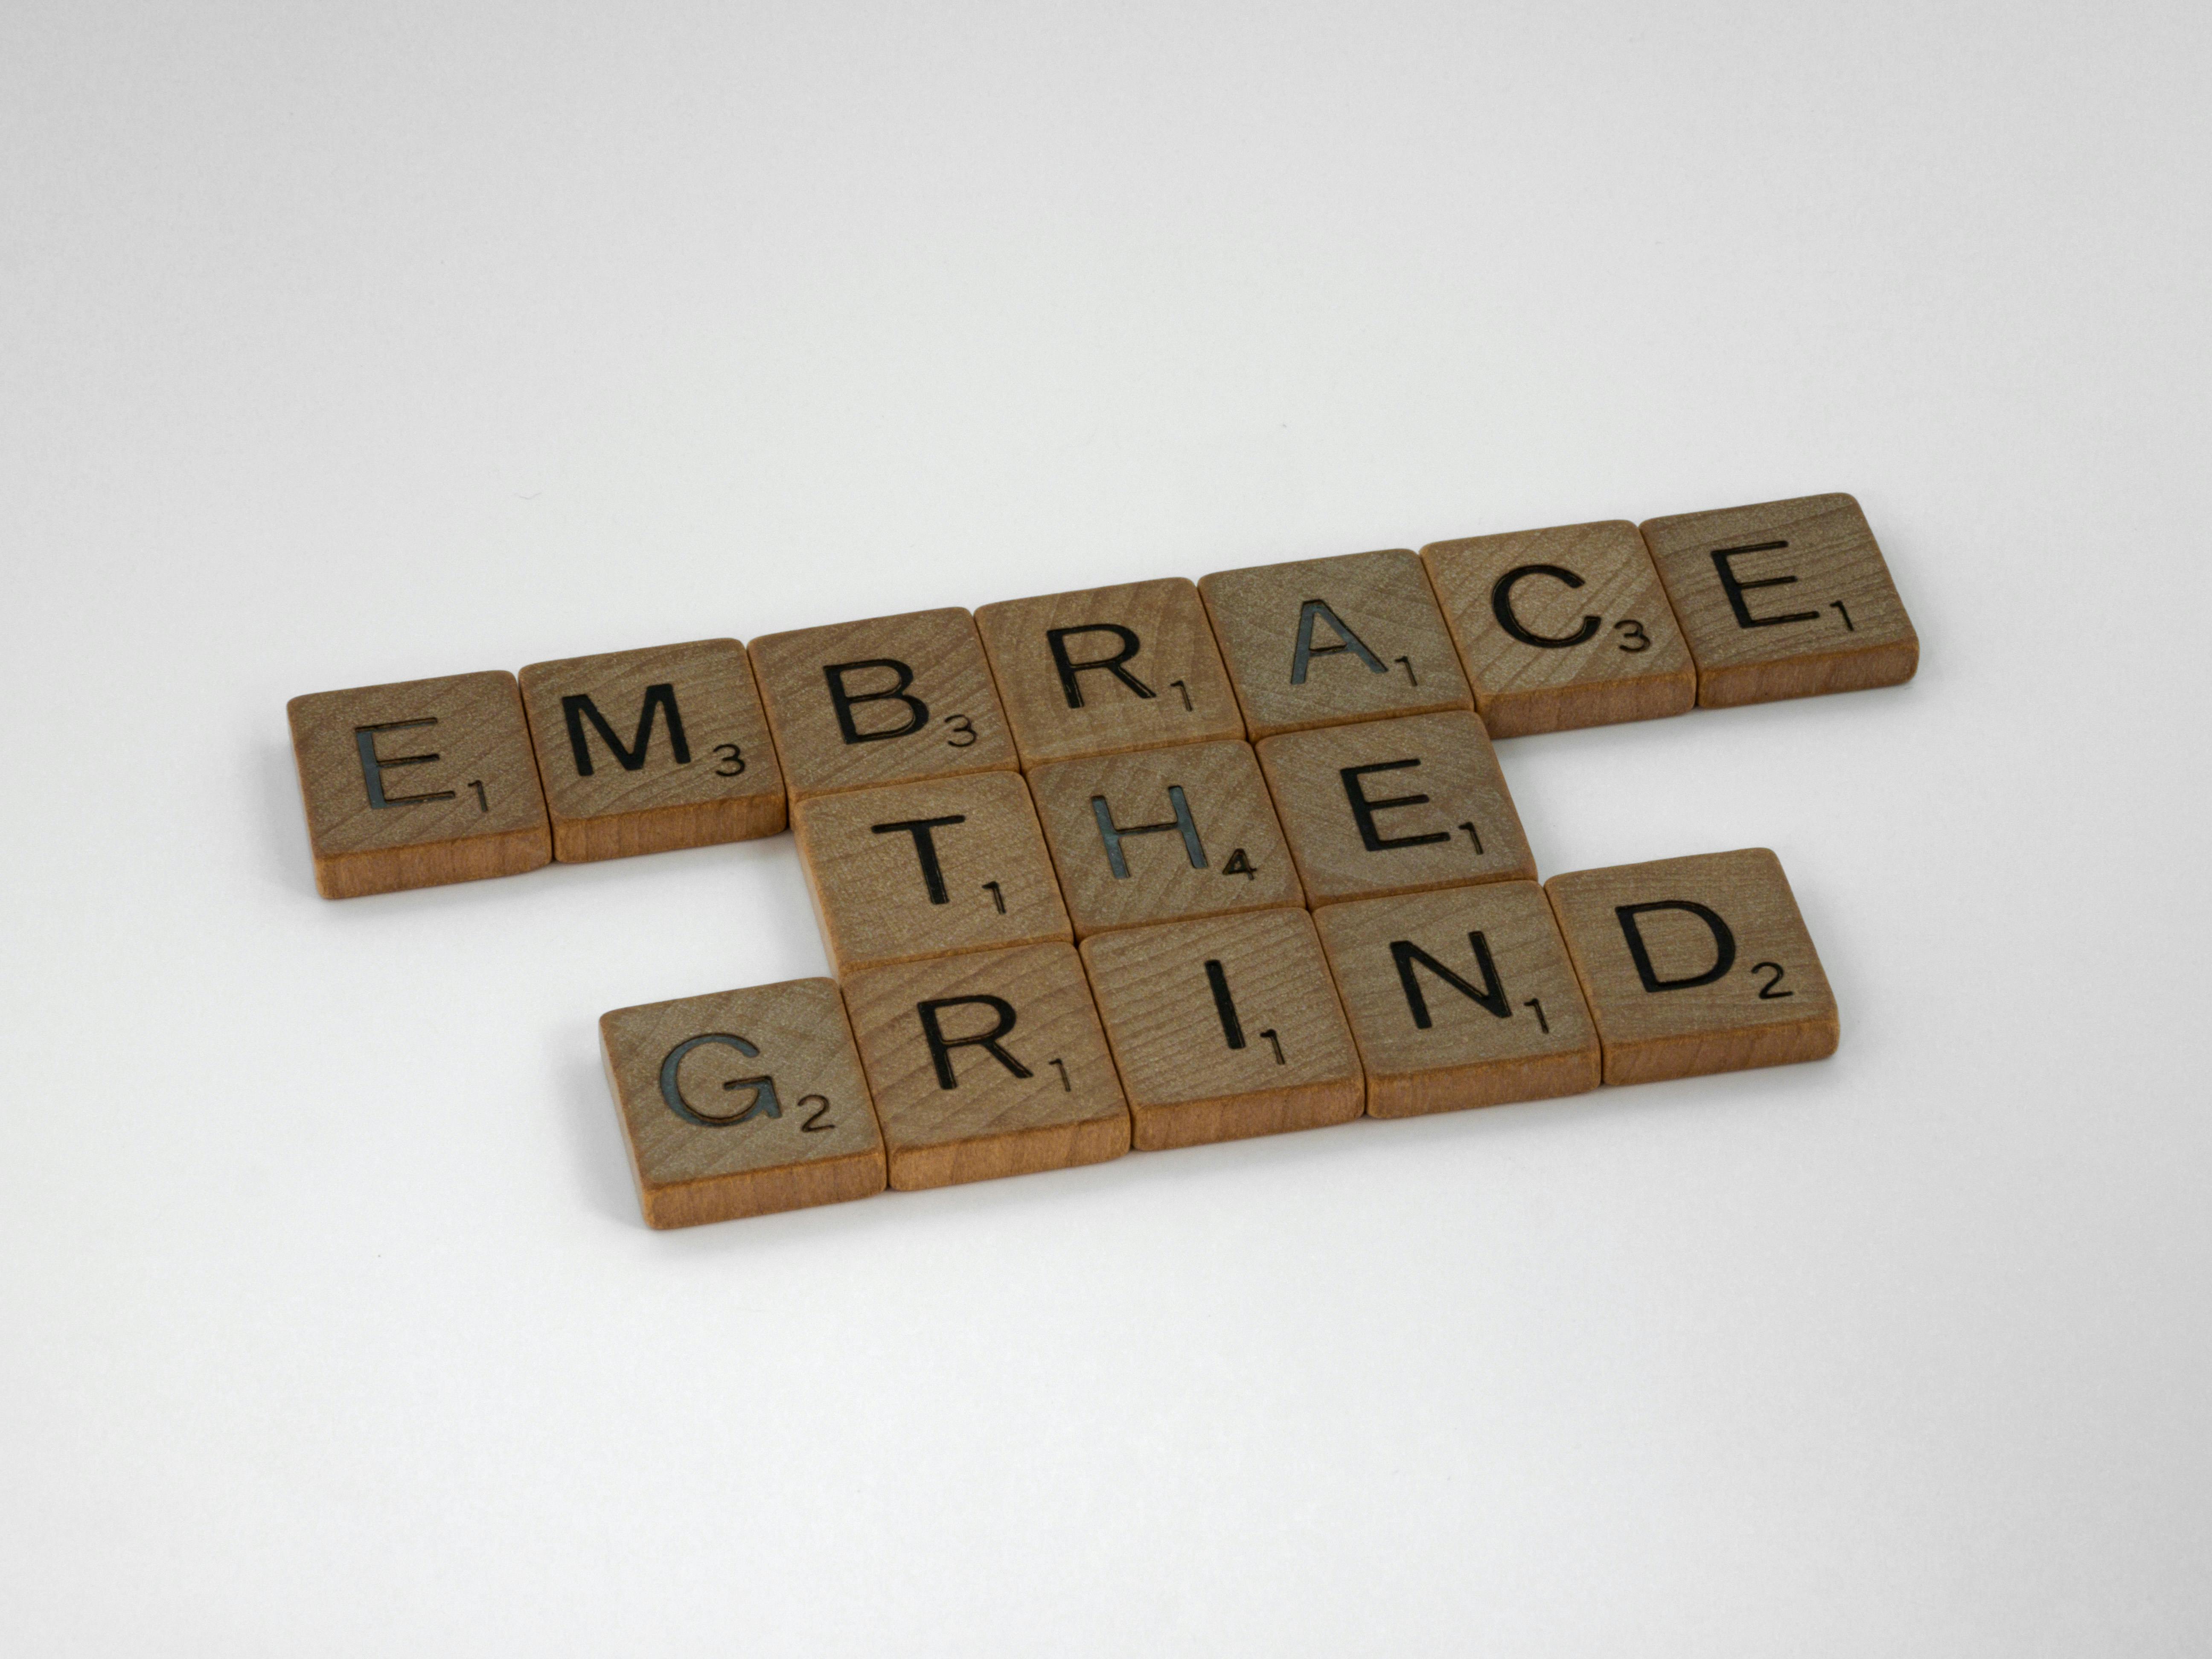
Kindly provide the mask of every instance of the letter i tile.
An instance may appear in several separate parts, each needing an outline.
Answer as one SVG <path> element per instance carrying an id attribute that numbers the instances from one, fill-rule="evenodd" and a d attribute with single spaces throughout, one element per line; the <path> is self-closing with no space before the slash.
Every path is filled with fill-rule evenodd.
<path id="1" fill-rule="evenodd" d="M 1753 848 L 1567 873 L 1553 878 L 1546 887 L 1600 1034 L 1607 1084 L 1631 1084 L 1825 1058 L 1838 1047 L 1839 1026 L 1835 1000 L 1779 861 L 1768 849 Z"/>
<path id="2" fill-rule="evenodd" d="M 1365 1103 L 1360 1061 L 1310 918 L 1304 910 L 1281 909 L 1104 933 L 1084 941 L 1082 954 L 1128 1096 L 1138 1148 L 1158 1150 L 1319 1127 L 1357 1118 Z"/>

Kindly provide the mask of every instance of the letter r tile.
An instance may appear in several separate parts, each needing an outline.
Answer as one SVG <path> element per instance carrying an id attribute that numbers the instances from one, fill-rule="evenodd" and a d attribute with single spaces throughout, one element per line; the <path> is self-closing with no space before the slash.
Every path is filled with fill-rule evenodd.
<path id="1" fill-rule="evenodd" d="M 1258 754 L 1308 897 L 1313 904 L 1495 881 L 1534 879 L 1535 866 L 1496 757 L 1478 715 L 1454 711 L 1283 734 L 1259 744 Z"/>
<path id="2" fill-rule="evenodd" d="M 602 1054 L 629 1151 L 646 1221 L 654 1228 L 677 1227 L 849 1200 L 882 1192 L 885 1184 L 885 1154 L 838 988 L 832 981 L 816 977 L 612 1011 L 600 1020 Z"/>
<path id="3" fill-rule="evenodd" d="M 1244 726 L 1198 591 L 1188 580 L 1176 577 L 984 605 L 975 614 L 1026 769 L 1054 761 L 1244 736 Z"/>
<path id="4" fill-rule="evenodd" d="M 859 787 L 1018 769 L 1016 753 L 974 619 L 964 609 L 947 608 L 766 635 L 752 641 L 750 653 L 792 800 Z"/>
<path id="5" fill-rule="evenodd" d="M 1546 888 L 1601 1039 L 1605 1083 L 1630 1084 L 1819 1059 L 1835 1052 L 1839 1030 L 1836 1003 L 1781 865 L 1772 851 L 1753 848 L 1567 873 L 1553 878 Z"/>
<path id="6" fill-rule="evenodd" d="M 1419 558 L 1409 550 L 1390 550 L 1241 568 L 1207 575 L 1200 586 L 1253 741 L 1284 732 L 1436 710 L 1473 708 L 1473 701 L 1455 648 Z"/>
<path id="7" fill-rule="evenodd" d="M 577 862 L 757 838 L 786 828 L 785 788 L 745 653 L 736 639 L 715 639 L 530 665 L 520 672 L 520 689 L 550 810 L 556 858 Z"/>
<path id="8" fill-rule="evenodd" d="M 1919 643 L 1864 514 L 1851 495 L 1833 494 L 1650 520 L 1640 526 L 1698 665 L 1699 707 L 1725 707 L 1894 684 L 1910 679 L 1917 670 Z"/>
<path id="9" fill-rule="evenodd" d="M 288 712 L 319 893 L 335 899 L 518 873 L 545 866 L 552 856 L 546 809 L 514 678 L 505 672 L 488 672 L 301 696 L 289 701 Z"/>
<path id="10" fill-rule="evenodd" d="M 1121 1156 L 1130 1146 L 1129 1116 L 1087 983 L 1073 947 L 1058 943 L 933 958 L 862 970 L 846 981 L 845 994 L 890 1151 L 890 1185 L 911 1190 L 1097 1163 Z"/>

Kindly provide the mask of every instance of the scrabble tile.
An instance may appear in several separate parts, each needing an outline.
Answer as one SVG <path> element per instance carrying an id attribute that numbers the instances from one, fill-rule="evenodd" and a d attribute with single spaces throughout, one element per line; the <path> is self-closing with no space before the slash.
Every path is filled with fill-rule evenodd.
<path id="1" fill-rule="evenodd" d="M 1128 1150 L 1131 1129 L 1122 1093 L 1076 952 L 1064 943 L 940 957 L 862 970 L 845 981 L 846 996 L 890 1152 L 890 1185 L 912 1190 L 1107 1161 Z"/>
<path id="2" fill-rule="evenodd" d="M 320 894 L 336 899 L 524 872 L 550 862 L 551 848 L 545 806 L 514 678 L 505 672 L 488 672 L 301 696 L 289 702 L 288 714 Z"/>
<path id="3" fill-rule="evenodd" d="M 1263 741 L 1256 750 L 1310 905 L 1491 881 L 1534 879 L 1535 867 L 1515 807 L 1480 718 L 1468 712 L 1449 712 L 1287 734 Z"/>
<path id="4" fill-rule="evenodd" d="M 1311 921 L 1304 910 L 1280 909 L 1103 933 L 1085 940 L 1081 949 L 1128 1098 L 1137 1148 L 1158 1150 L 1324 1126 L 1360 1116 L 1365 1098 L 1359 1060 Z"/>
<path id="5" fill-rule="evenodd" d="M 780 833 L 787 824 L 783 783 L 749 665 L 738 641 L 720 639 L 532 664 L 520 671 L 520 690 L 550 815 L 556 859 L 579 862 L 744 840 Z"/>
<path id="6" fill-rule="evenodd" d="M 846 789 L 1017 769 L 1016 754 L 974 620 L 964 609 L 947 608 L 765 635 L 752 641 L 749 651 L 792 800 Z"/>
<path id="7" fill-rule="evenodd" d="M 1243 723 L 1198 590 L 1188 580 L 1178 577 L 988 605 L 975 613 L 1024 769 L 1056 760 L 1245 736 Z"/>
<path id="8" fill-rule="evenodd" d="M 603 1060 L 623 1127 L 646 1221 L 654 1228 L 672 1228 L 866 1197 L 885 1188 L 886 1157 L 838 989 L 830 979 L 811 978 L 612 1011 L 599 1020 Z"/>
<path id="9" fill-rule="evenodd" d="M 1696 703 L 1696 672 L 1652 561 L 1635 525 L 1618 520 L 1442 542 L 1425 546 L 1421 554 L 1473 689 L 1477 709 L 1493 738 L 1684 714 Z"/>
<path id="10" fill-rule="evenodd" d="M 1910 679 L 1917 670 L 1919 642 L 1858 502 L 1848 495 L 1835 494 L 1655 519 L 1640 526 L 1698 665 L 1699 706 L 1723 707 L 1895 684 Z"/>
<path id="11" fill-rule="evenodd" d="M 842 976 L 856 969 L 961 951 L 1072 939 L 1070 923 L 1025 782 L 1019 774 L 1004 772 L 848 792 L 803 799 L 793 809 L 795 836 L 834 971 Z"/>
<path id="12" fill-rule="evenodd" d="M 1223 741 L 1056 763 L 1039 768 L 1029 778 L 1077 937 L 1120 927 L 1303 903 L 1303 891 L 1260 769 L 1249 744 Z"/>
<path id="13" fill-rule="evenodd" d="M 1839 1039 L 1836 1004 L 1779 861 L 1771 850 L 1755 848 L 1574 872 L 1554 877 L 1546 886 L 1601 1036 L 1606 1083 L 1629 1084 L 1823 1058 L 1833 1053 Z"/>
<path id="14" fill-rule="evenodd" d="M 1375 1117 L 1397 1117 L 1573 1094 L 1595 1089 L 1601 1081 L 1601 1049 L 1574 970 L 1542 890 L 1532 882 L 1513 881 L 1324 906 L 1314 917 L 1367 1074 L 1367 1112 Z"/>
<path id="15" fill-rule="evenodd" d="M 1409 550 L 1393 550 L 1237 569 L 1206 576 L 1200 586 L 1253 740 L 1285 732 L 1433 710 L 1472 708 L 1473 702 L 1457 655 L 1419 557 Z"/>

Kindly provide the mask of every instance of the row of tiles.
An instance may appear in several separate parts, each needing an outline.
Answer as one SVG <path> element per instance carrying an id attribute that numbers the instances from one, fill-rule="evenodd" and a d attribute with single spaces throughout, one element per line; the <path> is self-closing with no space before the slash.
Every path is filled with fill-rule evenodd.
<path id="1" fill-rule="evenodd" d="M 614 1011 L 600 1019 L 603 1053 L 649 1225 L 669 1227 L 1102 1161 L 1121 1155 L 1340 1123 L 1570 1095 L 1592 1089 L 1826 1057 L 1838 1045 L 1837 1007 L 1786 878 L 1771 851 L 1748 849 L 1520 881 L 1135 927 L 1065 942 L 975 951 Z"/>
<path id="2" fill-rule="evenodd" d="M 776 833 L 793 801 L 840 791 L 1017 769 L 1182 744 L 1237 740 L 1423 713 L 1473 709 L 1500 737 L 1896 683 L 1915 672 L 1917 641 L 1863 513 L 1839 494 L 1632 523 L 1611 521 L 1239 569 L 989 605 L 911 613 L 738 641 L 710 641 L 532 665 L 516 679 L 496 671 L 300 696 L 289 708 L 320 890 L 336 898 Z"/>

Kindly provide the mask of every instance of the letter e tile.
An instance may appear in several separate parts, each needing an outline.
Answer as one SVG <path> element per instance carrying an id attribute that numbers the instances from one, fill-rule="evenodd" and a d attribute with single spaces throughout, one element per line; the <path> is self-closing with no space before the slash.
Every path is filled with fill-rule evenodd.
<path id="1" fill-rule="evenodd" d="M 1918 641 L 1862 509 L 1851 495 L 1834 494 L 1650 520 L 1640 526 L 1697 663 L 1700 707 L 1724 707 L 1896 684 L 1912 678 L 1918 662 Z"/>
<path id="2" fill-rule="evenodd" d="M 1767 849 L 1753 848 L 1567 873 L 1553 878 L 1546 887 L 1600 1035 L 1607 1084 L 1631 1084 L 1825 1058 L 1835 1051 L 1840 1028 L 1834 999 L 1778 860 Z"/>
<path id="3" fill-rule="evenodd" d="M 552 854 L 545 805 L 514 675 L 487 672 L 301 696 L 289 701 L 288 713 L 320 894 L 335 899 L 519 873 L 548 865 Z"/>
<path id="4" fill-rule="evenodd" d="M 886 1182 L 884 1147 L 837 986 L 815 977 L 612 1011 L 600 1018 L 603 1058 L 625 1133 L 646 1221 L 654 1228 L 672 1228 L 860 1198 L 883 1191 Z"/>

